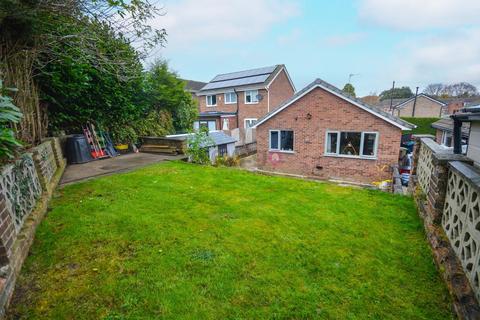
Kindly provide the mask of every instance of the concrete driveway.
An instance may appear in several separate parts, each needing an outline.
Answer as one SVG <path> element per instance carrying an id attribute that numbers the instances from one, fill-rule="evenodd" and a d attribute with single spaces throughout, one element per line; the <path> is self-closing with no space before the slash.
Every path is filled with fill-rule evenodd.
<path id="1" fill-rule="evenodd" d="M 113 158 L 109 158 L 101 160 L 96 160 L 88 163 L 80 164 L 68 165 L 64 173 L 59 185 L 63 185 L 89 179 L 96 177 L 115 173 L 128 171 L 151 164 L 159 162 L 184 159 L 186 155 L 175 155 L 177 156 L 145 153 L 133 153 L 124 155 Z"/>

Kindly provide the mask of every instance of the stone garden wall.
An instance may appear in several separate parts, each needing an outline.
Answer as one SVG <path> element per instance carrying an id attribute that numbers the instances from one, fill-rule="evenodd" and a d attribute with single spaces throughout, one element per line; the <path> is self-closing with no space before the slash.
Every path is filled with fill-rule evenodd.
<path id="1" fill-rule="evenodd" d="M 58 138 L 49 138 L 38 146 L 21 155 L 17 160 L 0 168 L 0 301 L 0 317 L 2 317 L 12 295 L 16 279 L 33 240 L 36 228 L 44 216 L 47 208 L 47 204 L 65 168 L 65 163 Z"/>

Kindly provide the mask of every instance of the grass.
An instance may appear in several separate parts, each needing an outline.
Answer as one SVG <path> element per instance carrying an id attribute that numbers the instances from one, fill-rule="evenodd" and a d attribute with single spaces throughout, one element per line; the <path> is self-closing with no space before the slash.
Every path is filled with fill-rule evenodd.
<path id="1" fill-rule="evenodd" d="M 436 131 L 437 130 L 433 128 L 432 129 L 431 124 L 439 120 L 441 118 L 424 118 L 406 117 L 402 117 L 402 119 L 406 121 L 416 125 L 418 127 L 410 131 L 404 132 L 406 133 L 419 134 L 430 134 L 435 136 Z"/>
<path id="2" fill-rule="evenodd" d="M 365 319 L 451 319 L 448 294 L 435 268 L 412 199 L 375 191 L 279 177 L 262 176 L 234 169 L 205 167 L 177 162 L 171 162 L 145 168 L 134 172 L 106 177 L 65 187 L 51 203 L 51 211 L 39 227 L 35 241 L 18 282 L 10 318 L 37 319 Z"/>

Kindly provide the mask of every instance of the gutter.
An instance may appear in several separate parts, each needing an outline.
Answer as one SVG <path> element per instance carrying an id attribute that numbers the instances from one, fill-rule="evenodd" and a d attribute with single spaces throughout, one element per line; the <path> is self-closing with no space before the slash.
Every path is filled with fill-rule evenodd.
<path id="1" fill-rule="evenodd" d="M 270 112 L 270 97 L 269 86 L 266 86 L 265 88 L 267 92 L 267 113 Z"/>
<path id="2" fill-rule="evenodd" d="M 237 128 L 241 128 L 239 126 L 239 97 L 238 92 L 234 87 L 233 90 L 236 96 L 236 106 L 237 106 L 235 114 L 236 116 L 236 120 Z"/>

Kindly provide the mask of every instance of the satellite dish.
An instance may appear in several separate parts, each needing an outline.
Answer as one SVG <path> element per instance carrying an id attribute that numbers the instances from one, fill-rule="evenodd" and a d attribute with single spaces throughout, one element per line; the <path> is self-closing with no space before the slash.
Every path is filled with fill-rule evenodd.
<path id="1" fill-rule="evenodd" d="M 257 96 L 256 96 L 258 101 L 264 100 L 263 99 L 263 95 L 261 94 L 257 94 Z"/>

